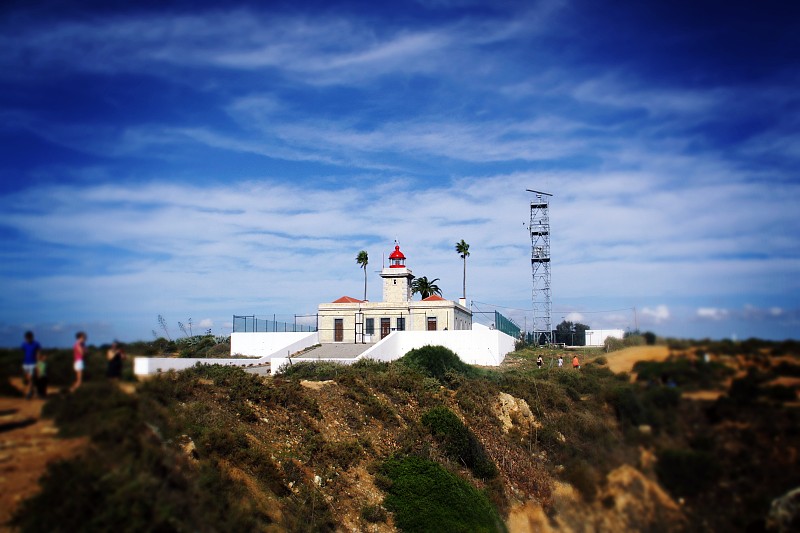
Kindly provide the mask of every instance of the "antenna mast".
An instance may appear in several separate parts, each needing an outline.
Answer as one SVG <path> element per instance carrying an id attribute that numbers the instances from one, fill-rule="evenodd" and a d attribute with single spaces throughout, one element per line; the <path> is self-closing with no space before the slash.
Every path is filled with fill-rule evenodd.
<path id="1" fill-rule="evenodd" d="M 548 345 L 552 343 L 552 322 L 551 318 L 552 304 L 551 291 L 549 201 L 553 195 L 549 193 L 527 189 L 527 192 L 534 193 L 535 199 L 530 202 L 530 221 L 529 228 L 531 239 L 531 259 L 533 283 L 532 299 L 533 307 L 533 323 L 534 341 L 537 345 L 541 343 Z"/>

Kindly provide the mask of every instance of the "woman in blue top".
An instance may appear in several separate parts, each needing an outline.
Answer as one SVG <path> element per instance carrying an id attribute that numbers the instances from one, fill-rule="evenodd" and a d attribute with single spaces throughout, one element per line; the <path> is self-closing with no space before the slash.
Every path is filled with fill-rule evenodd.
<path id="1" fill-rule="evenodd" d="M 39 354 L 41 350 L 41 346 L 38 342 L 34 340 L 34 333 L 28 330 L 24 335 L 25 341 L 21 346 L 23 353 L 23 370 L 25 375 L 26 387 L 26 398 L 31 400 L 34 390 L 34 382 L 33 378 Z"/>

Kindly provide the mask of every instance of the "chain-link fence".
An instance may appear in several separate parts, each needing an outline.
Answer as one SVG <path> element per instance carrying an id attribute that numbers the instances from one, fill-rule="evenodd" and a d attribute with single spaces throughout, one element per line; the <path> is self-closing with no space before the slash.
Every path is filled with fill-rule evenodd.
<path id="1" fill-rule="evenodd" d="M 248 315 L 244 316 L 238 315 L 233 315 L 233 332 L 317 332 L 317 325 L 311 325 L 298 323 L 297 318 L 307 318 L 314 315 L 295 315 L 294 322 L 277 321 L 274 317 L 271 319 L 254 315 Z"/>
<path id="2" fill-rule="evenodd" d="M 507 318 L 495 310 L 495 328 L 500 331 L 516 339 L 520 339 L 521 329 L 511 320 Z"/>

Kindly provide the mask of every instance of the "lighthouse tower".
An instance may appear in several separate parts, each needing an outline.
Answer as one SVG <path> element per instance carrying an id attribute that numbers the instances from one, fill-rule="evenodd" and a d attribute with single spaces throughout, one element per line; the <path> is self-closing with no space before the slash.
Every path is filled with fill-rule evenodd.
<path id="1" fill-rule="evenodd" d="M 395 245 L 395 249 L 389 256 L 389 268 L 382 268 L 381 276 L 383 279 L 383 302 L 402 303 L 411 301 L 412 297 L 411 282 L 414 277 L 411 271 L 406 267 L 405 262 L 406 258 L 400 250 L 399 245 Z"/>

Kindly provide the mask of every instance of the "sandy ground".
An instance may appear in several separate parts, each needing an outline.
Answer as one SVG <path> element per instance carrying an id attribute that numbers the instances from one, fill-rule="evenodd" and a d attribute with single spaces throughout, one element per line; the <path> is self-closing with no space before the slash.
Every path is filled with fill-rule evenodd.
<path id="1" fill-rule="evenodd" d="M 56 439 L 57 429 L 51 420 L 41 418 L 41 410 L 45 400 L 32 399 L 0 397 L 0 531 L 11 531 L 7 523 L 19 503 L 34 494 L 38 489 L 38 481 L 49 462 L 73 456 L 85 443 L 85 439 Z M 12 383 L 21 389 L 21 380 L 17 380 Z"/>
<path id="2" fill-rule="evenodd" d="M 682 393 L 682 398 L 691 400 L 706 401 L 714 401 L 726 393 L 722 390 L 701 390 L 699 391 L 691 391 Z"/>
<path id="3" fill-rule="evenodd" d="M 610 353 L 606 355 L 608 362 L 609 369 L 615 373 L 624 372 L 631 372 L 634 364 L 639 361 L 661 361 L 667 358 L 669 354 L 669 349 L 665 346 L 637 346 Z"/>

